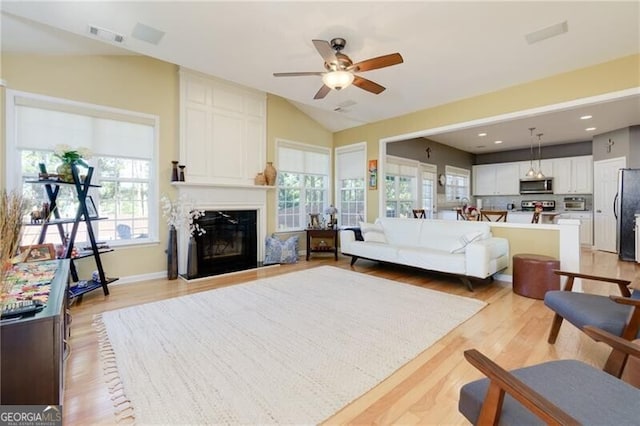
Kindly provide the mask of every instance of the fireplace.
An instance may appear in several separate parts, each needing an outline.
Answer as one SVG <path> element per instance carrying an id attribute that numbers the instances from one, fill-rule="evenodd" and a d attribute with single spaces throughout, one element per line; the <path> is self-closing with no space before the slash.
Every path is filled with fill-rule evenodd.
<path id="1" fill-rule="evenodd" d="M 258 264 L 257 257 L 257 210 L 207 210 L 205 215 L 196 220 L 198 225 L 205 230 L 204 234 L 195 236 L 197 251 L 196 260 L 197 268 L 187 269 L 187 279 L 193 279 L 256 268 Z"/>

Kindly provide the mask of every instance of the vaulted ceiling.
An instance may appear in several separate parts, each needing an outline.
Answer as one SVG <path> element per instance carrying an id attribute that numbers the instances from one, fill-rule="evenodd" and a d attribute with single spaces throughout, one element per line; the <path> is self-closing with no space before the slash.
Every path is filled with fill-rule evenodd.
<path id="1" fill-rule="evenodd" d="M 640 3 L 636 1 L 578 2 L 574 1 L 448 2 L 427 1 L 401 2 L 312 2 L 255 2 L 113 1 L 67 2 L 6 1 L 2 1 L 2 51 L 56 54 L 139 54 L 146 55 L 284 97 L 329 129 L 335 131 L 396 116 L 634 54 L 640 53 Z M 304 71 L 324 71 L 323 61 L 312 43 L 313 39 L 329 40 L 335 37 L 346 38 L 347 44 L 344 51 L 354 62 L 395 52 L 402 53 L 405 63 L 360 74 L 387 88 L 383 93 L 375 95 L 352 86 L 338 92 L 334 91 L 321 100 L 312 99 L 322 84 L 320 76 L 275 78 L 273 72 Z M 598 133 L 640 123 L 640 96 L 611 103 L 601 111 Z M 581 122 L 575 129 L 566 126 L 568 116 L 540 116 L 540 127 L 557 130 L 546 132 L 547 142 L 558 143 L 590 139 Z M 490 150 L 511 149 L 529 145 L 527 125 L 516 121 L 503 128 L 492 128 L 491 132 L 505 131 L 499 138 L 512 138 L 517 146 L 489 146 Z M 565 33 L 530 45 L 524 36 L 566 21 L 569 30 Z M 443 135 L 441 141 L 472 152 L 486 152 L 487 148 L 479 148 L 476 140 L 463 141 L 465 134 Z M 151 29 L 161 31 L 158 43 L 146 41 Z M 107 31 L 96 36 L 89 32 L 90 25 Z M 113 41 L 113 33 L 122 36 L 122 42 Z M 467 135 L 477 137 L 476 128 Z M 582 113 L 572 110 L 571 117 Z M 438 134 L 429 138 L 439 141 Z"/>

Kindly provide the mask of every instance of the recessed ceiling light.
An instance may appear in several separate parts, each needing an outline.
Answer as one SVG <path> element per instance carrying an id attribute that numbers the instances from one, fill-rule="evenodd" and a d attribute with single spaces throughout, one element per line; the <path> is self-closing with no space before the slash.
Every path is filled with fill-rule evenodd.
<path id="1" fill-rule="evenodd" d="M 478 136 L 481 137 L 487 136 L 487 133 L 481 132 L 483 133 L 478 133 Z"/>
<path id="2" fill-rule="evenodd" d="M 585 129 L 587 131 L 592 131 L 596 130 L 596 127 L 590 127 Z"/>
<path id="3" fill-rule="evenodd" d="M 495 142 L 494 140 L 494 144 L 500 144 L 504 142 L 500 140 L 496 140 Z"/>
<path id="4" fill-rule="evenodd" d="M 580 119 L 583 120 L 587 120 L 592 118 L 592 115 L 583 115 L 585 116 L 581 116 Z"/>

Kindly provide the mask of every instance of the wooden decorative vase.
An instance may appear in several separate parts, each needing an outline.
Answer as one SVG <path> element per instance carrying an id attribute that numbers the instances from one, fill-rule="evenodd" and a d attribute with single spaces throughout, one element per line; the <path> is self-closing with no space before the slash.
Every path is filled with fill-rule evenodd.
<path id="1" fill-rule="evenodd" d="M 267 162 L 266 166 L 264 170 L 264 175 L 266 179 L 266 184 L 270 186 L 274 186 L 276 184 L 277 172 L 277 171 L 273 165 L 273 162 Z"/>

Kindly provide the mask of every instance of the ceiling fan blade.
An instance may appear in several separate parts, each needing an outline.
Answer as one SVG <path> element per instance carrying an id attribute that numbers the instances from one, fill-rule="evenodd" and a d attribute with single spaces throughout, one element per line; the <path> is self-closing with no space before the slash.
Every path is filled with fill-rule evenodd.
<path id="1" fill-rule="evenodd" d="M 353 84 L 358 87 L 369 92 L 373 93 L 377 95 L 386 90 L 386 88 L 372 81 L 356 75 L 354 78 Z"/>
<path id="2" fill-rule="evenodd" d="M 316 94 L 315 93 L 314 99 L 323 99 L 331 90 L 331 88 L 325 85 L 323 85 Z"/>
<path id="3" fill-rule="evenodd" d="M 352 65 L 348 70 L 353 70 L 357 72 L 362 72 L 386 67 L 403 63 L 403 57 L 398 53 L 394 53 L 392 54 L 386 55 L 378 57 L 365 60 Z"/>
<path id="4" fill-rule="evenodd" d="M 315 47 L 324 60 L 328 64 L 333 62 L 337 62 L 337 59 L 331 45 L 328 41 L 322 40 L 312 40 Z"/>
<path id="5" fill-rule="evenodd" d="M 273 76 L 278 77 L 284 77 L 303 76 L 320 76 L 324 74 L 323 72 L 286 72 L 284 73 L 273 73 Z"/>

